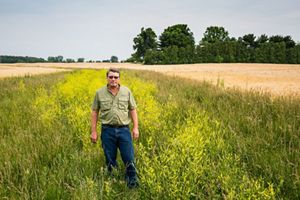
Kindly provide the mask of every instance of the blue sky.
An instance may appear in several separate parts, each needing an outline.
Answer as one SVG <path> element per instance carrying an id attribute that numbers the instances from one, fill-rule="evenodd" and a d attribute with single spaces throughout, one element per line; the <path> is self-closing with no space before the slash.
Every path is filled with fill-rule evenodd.
<path id="1" fill-rule="evenodd" d="M 273 35 L 290 35 L 296 42 L 300 42 L 300 0 L 212 0 L 208 1 L 200 0 L 151 0 L 55 0 L 0 0 L 0 55 L 13 55 L 43 57 L 62 55 L 66 58 L 74 58 L 83 57 L 87 60 L 91 59 L 98 60 L 108 59 L 113 55 L 118 56 L 120 60 L 128 58 L 133 52 L 133 39 L 140 31 L 141 27 L 151 27 L 158 36 L 169 26 L 181 23 L 187 24 L 194 35 L 197 44 L 208 26 L 223 26 L 229 33 L 231 37 L 237 37 L 252 33 L 258 36 L 262 34 Z"/>

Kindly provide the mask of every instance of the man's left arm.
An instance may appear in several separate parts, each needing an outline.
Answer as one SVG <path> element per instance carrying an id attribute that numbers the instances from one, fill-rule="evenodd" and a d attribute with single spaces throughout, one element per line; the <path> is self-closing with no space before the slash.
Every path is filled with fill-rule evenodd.
<path id="1" fill-rule="evenodd" d="M 139 135 L 138 124 L 138 120 L 137 111 L 136 109 L 132 109 L 131 111 L 130 109 L 130 113 L 132 120 L 133 124 L 133 128 L 132 132 L 133 136 L 134 139 L 138 139 Z"/>

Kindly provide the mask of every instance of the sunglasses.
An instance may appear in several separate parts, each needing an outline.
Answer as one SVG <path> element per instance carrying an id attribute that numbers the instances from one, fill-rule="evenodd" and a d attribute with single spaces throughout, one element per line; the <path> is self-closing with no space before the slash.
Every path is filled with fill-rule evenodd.
<path id="1" fill-rule="evenodd" d="M 116 79 L 119 79 L 119 76 L 108 76 L 109 79 L 114 79 L 112 78 Z"/>

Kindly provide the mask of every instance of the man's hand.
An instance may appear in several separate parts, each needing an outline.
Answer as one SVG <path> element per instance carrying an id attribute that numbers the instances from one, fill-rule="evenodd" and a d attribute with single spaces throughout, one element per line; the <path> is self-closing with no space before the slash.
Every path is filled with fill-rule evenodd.
<path id="1" fill-rule="evenodd" d="M 133 139 L 138 139 L 139 137 L 138 122 L 137 112 L 136 109 L 132 109 L 134 110 L 130 110 L 131 117 L 133 122 L 133 129 L 132 131 Z"/>
<path id="2" fill-rule="evenodd" d="M 139 132 L 138 128 L 133 128 L 132 132 L 133 136 L 134 139 L 138 139 L 139 137 Z"/>
<path id="3" fill-rule="evenodd" d="M 96 143 L 97 141 L 98 136 L 97 131 L 97 124 L 98 112 L 100 111 L 94 110 L 93 109 L 92 114 L 91 120 L 92 130 L 91 128 L 92 132 L 90 138 L 91 138 L 91 142 Z"/>
<path id="4" fill-rule="evenodd" d="M 93 133 L 92 131 L 91 137 L 91 141 L 94 143 L 98 142 L 97 141 L 98 135 L 96 131 L 94 131 Z"/>

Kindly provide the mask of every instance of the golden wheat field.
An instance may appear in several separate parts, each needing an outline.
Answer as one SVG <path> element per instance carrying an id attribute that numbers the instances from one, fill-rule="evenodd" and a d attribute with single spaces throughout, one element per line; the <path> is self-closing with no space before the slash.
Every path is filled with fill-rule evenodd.
<path id="1" fill-rule="evenodd" d="M 243 63 L 209 64 L 169 65 L 147 65 L 124 63 L 25 63 L 18 63 L 16 64 L 0 64 L 0 78 L 12 76 L 18 76 L 45 73 L 51 73 L 63 70 L 84 68 L 85 69 L 99 69 L 113 67 L 140 70 L 149 70 L 158 72 L 173 76 L 177 76 L 187 78 L 193 81 L 206 81 L 226 87 L 237 87 L 241 89 L 267 91 L 276 95 L 300 95 L 300 65 L 276 64 L 247 64 Z"/>

